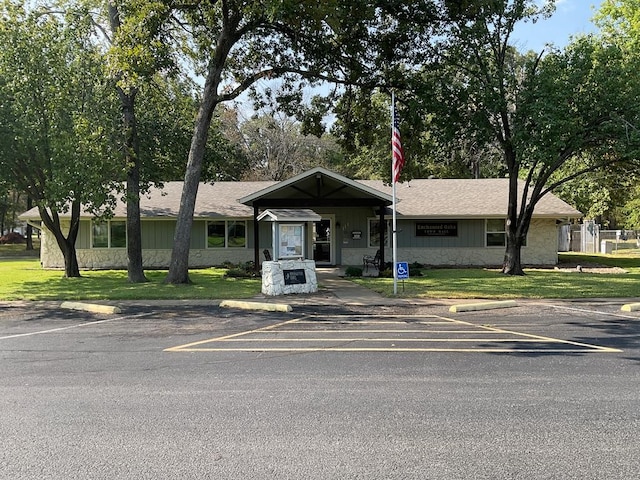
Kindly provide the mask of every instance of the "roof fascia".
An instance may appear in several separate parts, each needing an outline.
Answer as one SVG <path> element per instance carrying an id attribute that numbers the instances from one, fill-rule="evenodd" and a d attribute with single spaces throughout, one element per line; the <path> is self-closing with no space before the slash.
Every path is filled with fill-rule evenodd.
<path id="1" fill-rule="evenodd" d="M 353 180 L 321 167 L 316 167 L 312 169 L 297 175 L 291 178 L 253 193 L 239 199 L 238 202 L 247 205 L 251 205 L 251 203 L 261 197 L 292 185 L 307 178 L 314 176 L 318 173 L 329 177 L 333 179 L 384 201 L 392 202 L 391 196 Z"/>

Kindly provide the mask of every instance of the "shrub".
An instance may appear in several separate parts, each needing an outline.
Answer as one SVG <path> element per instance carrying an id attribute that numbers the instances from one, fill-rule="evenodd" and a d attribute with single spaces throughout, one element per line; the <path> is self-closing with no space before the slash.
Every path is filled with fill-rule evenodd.
<path id="1" fill-rule="evenodd" d="M 229 262 L 224 262 L 224 267 L 228 269 L 224 276 L 228 278 L 253 278 L 257 276 L 254 266 L 255 265 L 253 261 L 249 261 L 238 265 L 234 265 Z"/>
<path id="2" fill-rule="evenodd" d="M 12 232 L 0 237 L 0 244 L 20 244 L 25 243 L 26 239 L 20 234 L 16 232 Z"/>
<path id="3" fill-rule="evenodd" d="M 350 266 L 345 269 L 345 276 L 350 277 L 361 277 L 363 273 L 363 271 L 362 267 Z"/>
<path id="4" fill-rule="evenodd" d="M 234 268 L 227 270 L 227 271 L 224 276 L 227 278 L 251 278 L 255 276 L 255 272 L 249 272 L 243 269 L 239 268 Z"/>
<path id="5" fill-rule="evenodd" d="M 394 277 L 393 272 L 393 268 L 388 265 L 386 265 L 384 270 L 380 270 L 379 275 L 380 278 L 392 278 Z"/>

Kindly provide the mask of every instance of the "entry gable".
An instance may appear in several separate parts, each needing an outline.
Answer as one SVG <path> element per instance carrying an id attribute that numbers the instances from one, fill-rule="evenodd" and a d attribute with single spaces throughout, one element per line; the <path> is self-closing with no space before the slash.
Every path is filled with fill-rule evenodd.
<path id="1" fill-rule="evenodd" d="M 299 206 L 316 206 L 329 204 L 334 205 L 352 205 L 355 198 L 361 204 L 370 203 L 371 205 L 392 204 L 391 196 L 367 185 L 350 179 L 321 167 L 317 167 L 289 179 L 275 184 L 239 199 L 239 202 L 245 205 L 278 207 L 294 205 Z"/>
<path id="2" fill-rule="evenodd" d="M 267 209 L 256 218 L 260 221 L 266 218 L 268 221 L 279 222 L 312 222 L 319 221 L 323 218 L 311 209 Z"/>

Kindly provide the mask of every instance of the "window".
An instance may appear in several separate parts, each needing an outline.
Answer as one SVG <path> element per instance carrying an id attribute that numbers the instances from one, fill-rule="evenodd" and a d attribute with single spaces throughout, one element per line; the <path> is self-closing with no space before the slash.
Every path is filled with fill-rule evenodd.
<path id="1" fill-rule="evenodd" d="M 207 227 L 207 246 L 210 248 L 225 248 L 225 243 L 226 221 L 214 221 L 212 222 L 208 222 Z"/>
<path id="2" fill-rule="evenodd" d="M 109 220 L 109 221 L 97 221 L 92 222 L 92 248 L 126 248 L 126 222 Z"/>
<path id="3" fill-rule="evenodd" d="M 211 221 L 207 222 L 207 248 L 231 248 L 246 247 L 246 221 L 223 221 Z"/>
<path id="4" fill-rule="evenodd" d="M 486 246 L 489 247 L 495 246 L 506 247 L 506 219 L 486 219 Z M 527 246 L 527 238 L 525 238 L 521 246 Z"/>
<path id="5" fill-rule="evenodd" d="M 380 224 L 379 219 L 369 219 L 369 247 L 380 247 Z M 384 245 L 385 247 L 389 246 L 389 237 L 391 230 L 391 221 L 387 219 L 384 235 Z"/>
<path id="6" fill-rule="evenodd" d="M 487 219 L 486 222 L 486 246 L 490 247 L 497 246 L 506 246 L 506 236 L 505 219 Z"/>
<path id="7" fill-rule="evenodd" d="M 228 235 L 228 241 L 227 246 L 232 248 L 237 247 L 246 247 L 246 222 L 242 221 L 227 221 Z"/>

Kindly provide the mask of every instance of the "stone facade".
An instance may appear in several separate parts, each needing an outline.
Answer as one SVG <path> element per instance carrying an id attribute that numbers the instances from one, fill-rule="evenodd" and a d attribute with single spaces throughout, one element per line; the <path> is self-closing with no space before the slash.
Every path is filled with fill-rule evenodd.
<path id="1" fill-rule="evenodd" d="M 503 264 L 505 247 L 411 248 L 398 247 L 398 261 L 418 262 L 425 265 L 444 266 L 495 266 Z M 522 262 L 526 265 L 557 265 L 557 228 L 554 219 L 533 219 L 526 246 L 522 248 Z M 190 250 L 189 266 L 193 268 L 206 268 L 228 262 L 236 264 L 253 260 L 253 248 L 228 248 L 226 249 L 194 249 Z M 80 269 L 127 269 L 127 251 L 123 248 L 105 249 L 101 248 L 89 249 L 80 249 L 76 250 Z M 43 268 L 64 268 L 64 259 L 53 236 L 43 227 L 42 232 L 41 261 Z M 145 249 L 143 253 L 143 267 L 150 269 L 162 269 L 168 267 L 171 255 L 171 249 Z M 362 258 L 364 254 L 375 255 L 375 248 L 352 248 L 341 246 L 341 264 L 345 266 L 351 265 L 362 266 Z M 385 261 L 392 261 L 391 248 L 385 248 Z"/>
<path id="2" fill-rule="evenodd" d="M 266 261 L 262 263 L 262 293 L 271 296 L 290 294 L 314 293 L 318 291 L 318 284 L 314 260 L 282 260 L 280 261 Z M 305 283 L 285 284 L 285 275 L 287 270 L 303 270 L 305 278 Z"/>
<path id="3" fill-rule="evenodd" d="M 119 269 L 126 269 L 128 264 L 126 248 L 97 248 L 85 249 L 79 248 L 76 250 L 79 267 L 86 270 Z M 226 249 L 191 249 L 189 256 L 189 266 L 193 268 L 207 268 L 227 262 L 238 264 L 253 260 L 253 250 L 248 248 L 228 248 Z M 41 251 L 40 256 L 42 267 L 50 269 L 64 269 L 64 258 L 53 235 L 43 226 L 41 238 Z M 143 254 L 143 267 L 147 269 L 167 269 L 170 262 L 172 249 L 144 249 Z"/>
<path id="4" fill-rule="evenodd" d="M 505 247 L 466 247 L 444 248 L 414 248 L 398 247 L 398 261 L 418 262 L 425 265 L 442 266 L 495 266 L 502 265 L 505 253 Z M 558 263 L 557 248 L 557 228 L 554 219 L 533 219 L 531 224 L 526 246 L 522 248 L 522 262 L 526 265 L 554 265 Z M 362 255 L 375 255 L 375 248 L 342 248 L 342 265 L 362 265 Z M 392 261 L 392 248 L 385 248 L 385 262 Z"/>

